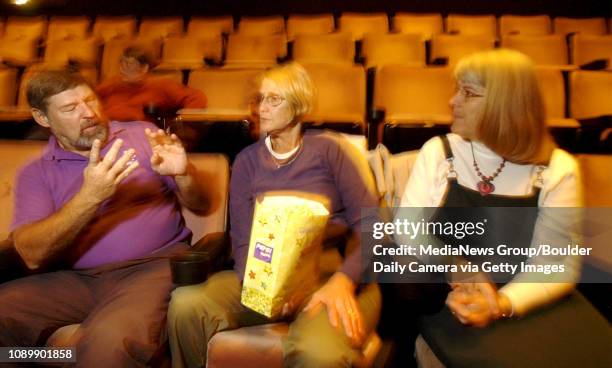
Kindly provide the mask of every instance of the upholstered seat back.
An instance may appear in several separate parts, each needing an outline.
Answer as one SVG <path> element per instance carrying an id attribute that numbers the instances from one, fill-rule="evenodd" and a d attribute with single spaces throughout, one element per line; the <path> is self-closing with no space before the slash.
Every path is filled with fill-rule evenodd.
<path id="1" fill-rule="evenodd" d="M 5 239 L 9 233 L 9 228 L 13 213 L 13 203 L 14 183 L 17 171 L 21 167 L 27 162 L 39 156 L 46 142 L 36 141 L 0 141 L 0 240 Z"/>
<path id="2" fill-rule="evenodd" d="M 204 188 L 208 196 L 209 203 L 207 211 L 197 214 L 185 208 L 183 210 L 183 215 L 188 226 L 193 232 L 192 244 L 200 239 L 206 234 L 214 232 L 223 232 L 226 230 L 229 182 L 229 163 L 227 157 L 222 154 L 212 153 L 189 153 L 189 160 L 198 168 L 199 181 Z"/>

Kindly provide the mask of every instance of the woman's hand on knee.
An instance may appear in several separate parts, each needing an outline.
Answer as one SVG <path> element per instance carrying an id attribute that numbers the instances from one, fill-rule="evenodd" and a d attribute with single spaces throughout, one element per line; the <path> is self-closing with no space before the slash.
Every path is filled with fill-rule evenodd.
<path id="1" fill-rule="evenodd" d="M 365 329 L 363 319 L 355 295 L 355 286 L 352 280 L 347 276 L 341 272 L 337 272 L 317 291 L 313 295 L 311 299 L 303 311 L 311 315 L 314 315 L 319 312 L 321 308 L 325 307 L 327 311 L 330 324 L 336 328 L 340 328 L 340 321 L 344 327 L 344 331 L 354 347 L 360 347 L 363 343 L 365 336 Z"/>

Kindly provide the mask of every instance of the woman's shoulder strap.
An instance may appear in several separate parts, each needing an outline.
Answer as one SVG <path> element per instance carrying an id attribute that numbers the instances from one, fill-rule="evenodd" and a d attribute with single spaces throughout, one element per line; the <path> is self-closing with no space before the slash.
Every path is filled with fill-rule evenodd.
<path id="1" fill-rule="evenodd" d="M 450 160 L 454 158 L 453 154 L 452 149 L 451 149 L 449 140 L 447 135 L 446 134 L 444 135 L 440 135 L 439 138 L 441 139 L 443 146 L 445 156 L 446 160 Z"/>

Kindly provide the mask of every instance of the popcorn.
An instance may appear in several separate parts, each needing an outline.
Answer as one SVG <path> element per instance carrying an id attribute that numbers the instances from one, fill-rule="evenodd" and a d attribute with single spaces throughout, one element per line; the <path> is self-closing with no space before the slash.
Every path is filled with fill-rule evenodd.
<path id="1" fill-rule="evenodd" d="M 329 215 L 327 208 L 328 200 L 323 197 L 306 193 L 284 191 L 286 192 L 268 192 L 258 198 L 256 202 L 241 300 L 243 305 L 272 319 L 280 315 L 283 305 L 289 300 L 301 302 L 318 284 L 318 270 L 322 239 Z"/>

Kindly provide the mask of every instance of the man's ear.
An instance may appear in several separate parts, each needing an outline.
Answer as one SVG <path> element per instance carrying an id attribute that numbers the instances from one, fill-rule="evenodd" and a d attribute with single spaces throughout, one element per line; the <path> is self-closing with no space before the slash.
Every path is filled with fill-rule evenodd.
<path id="1" fill-rule="evenodd" d="M 48 120 L 48 119 L 45 113 L 39 109 L 35 108 L 31 108 L 30 110 L 33 117 L 36 122 L 37 123 L 42 126 L 48 128 L 50 127 Z"/>

